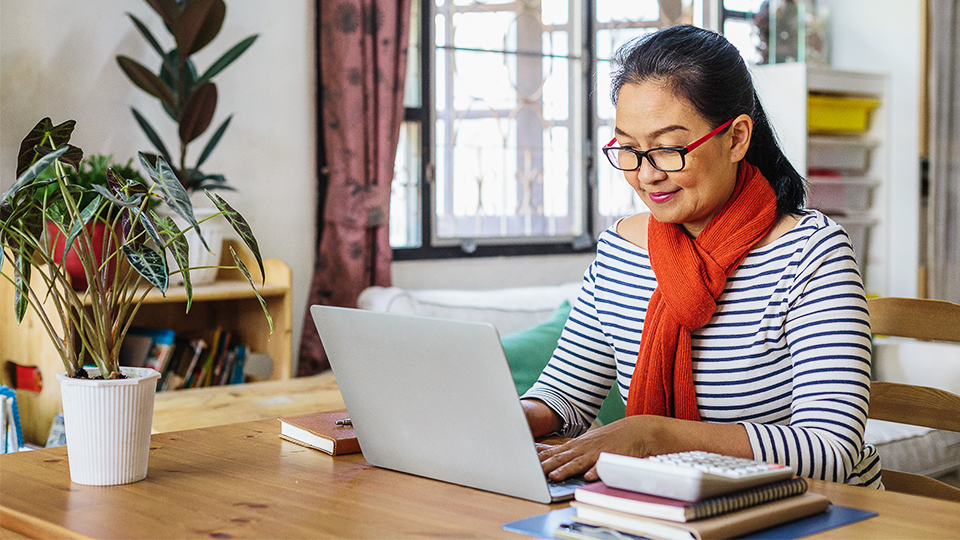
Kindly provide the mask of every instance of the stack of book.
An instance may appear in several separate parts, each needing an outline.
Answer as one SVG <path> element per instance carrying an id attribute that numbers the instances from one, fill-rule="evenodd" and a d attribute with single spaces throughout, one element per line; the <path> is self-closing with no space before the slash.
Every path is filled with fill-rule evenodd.
<path id="1" fill-rule="evenodd" d="M 807 482 L 804 478 L 795 477 L 694 502 L 680 500 L 611 487 L 600 481 L 576 489 L 573 505 L 576 513 L 574 522 L 563 526 L 555 532 L 555 537 L 573 539 L 616 537 L 625 539 L 646 538 L 657 540 L 719 540 L 741 536 L 826 511 L 830 501 L 819 494 L 807 492 Z"/>

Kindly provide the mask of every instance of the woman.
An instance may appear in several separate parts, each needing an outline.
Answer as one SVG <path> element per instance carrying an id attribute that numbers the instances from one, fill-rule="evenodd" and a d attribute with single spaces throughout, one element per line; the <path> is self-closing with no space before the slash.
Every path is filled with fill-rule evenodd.
<path id="1" fill-rule="evenodd" d="M 681 25 L 639 38 L 618 50 L 611 91 L 616 110 L 616 138 L 603 149 L 613 166 L 620 170 L 651 212 L 623 218 L 599 237 L 597 258 L 585 274 L 582 290 L 552 359 L 522 402 L 534 436 L 556 433 L 576 439 L 540 452 L 543 469 L 553 481 L 583 472 L 590 481 L 597 478 L 594 466 L 601 451 L 638 456 L 697 450 L 782 463 L 806 477 L 880 487 L 880 464 L 875 449 L 862 441 L 868 405 L 871 343 L 865 296 L 850 240 L 841 227 L 817 211 L 803 211 L 804 181 L 783 156 L 754 91 L 750 75 L 736 48 L 715 32 Z M 614 382 L 627 405 L 627 418 L 585 433 Z"/>

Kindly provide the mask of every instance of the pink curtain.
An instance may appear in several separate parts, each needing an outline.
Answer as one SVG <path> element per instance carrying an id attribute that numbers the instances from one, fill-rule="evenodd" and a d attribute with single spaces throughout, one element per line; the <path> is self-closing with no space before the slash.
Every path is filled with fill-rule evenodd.
<path id="1" fill-rule="evenodd" d="M 390 264 L 392 257 L 388 236 L 388 215 L 395 156 L 401 123 L 404 117 L 403 95 L 411 0 L 321 0 L 319 11 L 321 122 L 329 171 L 320 243 L 308 305 L 316 304 L 356 307 L 359 293 L 369 285 L 390 285 Z M 308 310 L 304 322 L 299 357 L 298 376 L 317 374 L 330 367 Z"/>

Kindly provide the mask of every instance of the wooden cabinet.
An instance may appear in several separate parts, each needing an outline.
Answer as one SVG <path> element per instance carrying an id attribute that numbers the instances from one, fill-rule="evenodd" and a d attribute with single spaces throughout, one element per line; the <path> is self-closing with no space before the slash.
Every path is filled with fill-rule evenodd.
<path id="1" fill-rule="evenodd" d="M 214 284 L 195 287 L 191 310 L 186 314 L 186 295 L 183 287 L 170 287 L 165 296 L 156 290 L 150 292 L 135 319 L 135 325 L 174 329 L 179 334 L 203 331 L 219 326 L 232 332 L 235 342 L 247 345 L 252 353 L 265 353 L 273 362 L 270 380 L 290 379 L 292 370 L 291 271 L 285 263 L 277 259 L 264 259 L 265 283 L 261 288 L 259 268 L 251 256 L 233 243 L 253 277 L 273 319 L 275 331 L 271 334 L 259 302 L 240 272 L 221 269 Z M 54 415 L 61 411 L 60 390 L 55 374 L 65 370 L 38 317 L 31 309 L 18 328 L 13 311 L 13 288 L 6 279 L 0 277 L 0 365 L 0 381 L 10 386 L 11 363 L 37 367 L 42 377 L 41 392 L 17 391 L 17 398 L 26 442 L 44 445 Z M 223 264 L 233 264 L 225 244 Z M 3 272 L 9 275 L 10 265 L 4 264 Z"/>
<path id="2" fill-rule="evenodd" d="M 841 70 L 801 63 L 753 66 L 754 81 L 762 104 L 789 160 L 808 181 L 807 207 L 820 210 L 842 225 L 851 237 L 868 293 L 885 294 L 891 270 L 889 234 L 891 206 L 887 204 L 890 185 L 891 137 L 889 131 L 890 100 L 889 77 L 883 74 Z M 872 100 L 876 105 L 869 112 L 865 129 L 848 131 L 811 128 L 811 124 L 818 125 L 819 121 L 810 122 L 812 97 L 854 101 Z"/>

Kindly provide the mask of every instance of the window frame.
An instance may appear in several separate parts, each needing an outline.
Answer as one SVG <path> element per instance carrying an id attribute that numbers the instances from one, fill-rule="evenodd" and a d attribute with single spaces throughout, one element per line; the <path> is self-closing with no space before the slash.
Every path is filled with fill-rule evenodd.
<path id="1" fill-rule="evenodd" d="M 422 158 L 419 163 L 420 209 L 420 245 L 416 247 L 393 247 L 393 260 L 416 260 L 479 257 L 575 254 L 595 251 L 596 245 L 593 230 L 595 222 L 596 188 L 592 179 L 596 166 L 596 156 L 593 112 L 596 98 L 588 87 L 582 94 L 584 143 L 582 196 L 583 200 L 582 217 L 584 233 L 575 238 L 544 242 L 540 236 L 526 241 L 521 237 L 487 237 L 471 242 L 449 245 L 437 245 L 434 232 L 435 220 L 433 213 L 436 192 L 434 131 L 431 127 L 437 119 L 433 105 L 435 99 L 433 82 L 435 78 L 434 45 L 435 16 L 433 0 L 412 0 L 421 4 L 420 51 L 421 74 L 420 87 L 421 102 L 418 107 L 406 107 L 404 121 L 420 123 L 420 149 Z M 592 15 L 595 5 L 593 0 L 583 0 L 581 16 L 585 22 L 582 63 L 586 85 L 594 84 L 594 23 Z"/>

